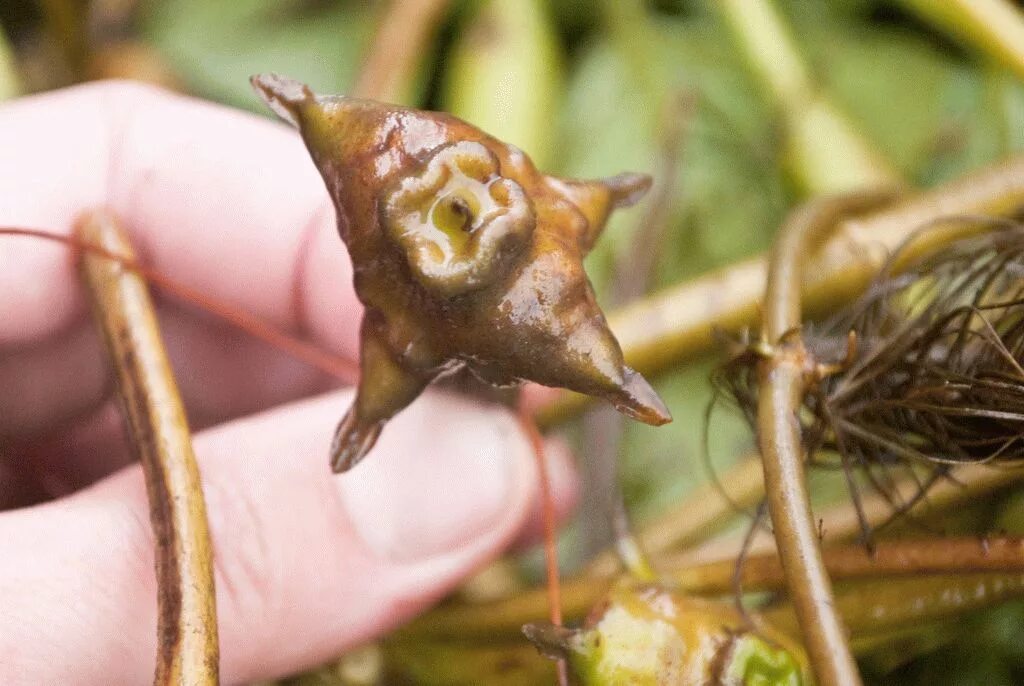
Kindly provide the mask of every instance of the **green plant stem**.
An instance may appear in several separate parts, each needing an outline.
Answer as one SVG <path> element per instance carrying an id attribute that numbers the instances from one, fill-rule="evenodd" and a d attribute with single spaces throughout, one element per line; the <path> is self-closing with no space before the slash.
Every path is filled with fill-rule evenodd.
<path id="1" fill-rule="evenodd" d="M 964 44 L 1013 71 L 1019 77 L 1024 78 L 1024 14 L 1008 0 L 898 0 L 902 4 L 925 20 L 950 33 Z"/>
<path id="2" fill-rule="evenodd" d="M 119 262 L 89 252 L 81 256 L 81 270 L 92 300 L 94 315 L 113 364 L 127 424 L 145 475 L 154 535 L 158 594 L 158 649 L 155 685 L 215 686 L 218 682 L 218 642 L 212 545 L 209 536 L 204 499 L 185 412 L 162 341 L 145 279 Z M 85 215 L 76 226 L 77 238 L 130 260 L 134 259 L 127 237 L 113 217 L 100 211 Z"/>
<path id="3" fill-rule="evenodd" d="M 636 535 L 639 545 L 648 555 L 659 555 L 686 544 L 697 543 L 712 535 L 735 518 L 740 512 L 753 508 L 764 497 L 763 472 L 758 454 L 741 458 L 737 463 L 718 475 L 717 482 L 703 485 L 677 505 L 671 507 L 643 525 Z M 587 575 L 593 577 L 611 577 L 618 569 L 618 561 L 613 551 L 606 551 L 596 557 L 587 568 Z"/>
<path id="4" fill-rule="evenodd" d="M 901 253 L 905 260 L 917 259 L 954 240 L 988 229 L 983 221 L 954 220 L 958 217 L 1010 216 L 1024 206 L 1024 158 L 1018 158 L 908 198 L 883 211 L 837 223 L 828 242 L 818 254 L 810 258 L 802 276 L 802 292 L 809 315 L 828 312 L 862 292 L 891 253 L 924 226 L 932 226 Z M 609 314 L 609 323 L 621 344 L 628 364 L 645 375 L 653 375 L 713 348 L 720 333 L 737 333 L 757 321 L 767 270 L 767 259 L 763 255 L 663 290 Z M 589 403 L 587 396 L 561 391 L 537 409 L 538 420 L 544 427 L 573 417 Z M 937 227 L 936 222 L 953 217 L 948 223 Z"/>
<path id="5" fill-rule="evenodd" d="M 785 129 L 786 158 L 793 176 L 804 191 L 811 196 L 900 183 L 900 177 L 891 165 L 856 129 L 814 82 L 795 42 L 783 20 L 770 0 L 719 0 L 714 3 L 734 37 L 752 72 L 781 115 Z"/>
<path id="6" fill-rule="evenodd" d="M 661 89 L 657 75 L 657 58 L 654 48 L 657 38 L 649 9 L 645 0 L 599 0 L 598 5 L 605 31 L 631 72 L 631 78 L 641 92 L 658 93 Z"/>
<path id="7" fill-rule="evenodd" d="M 789 592 L 814 671 L 820 683 L 853 686 L 861 682 L 841 621 L 834 610 L 831 585 L 820 553 L 818 534 L 807 489 L 801 433 L 797 416 L 813 361 L 808 356 L 799 333 L 802 320 L 801 289 L 805 255 L 813 252 L 839 216 L 865 211 L 891 199 L 891 193 L 859 194 L 821 199 L 798 209 L 781 229 L 770 260 L 761 333 L 768 350 L 758 368 L 759 395 L 757 417 L 758 439 L 762 457 L 768 508 Z"/>
<path id="8" fill-rule="evenodd" d="M 776 103 L 786 106 L 793 106 L 809 97 L 813 89 L 810 72 L 781 16 L 770 0 L 721 0 L 713 4 L 717 9 L 735 38 L 755 79 Z"/>
<path id="9" fill-rule="evenodd" d="M 557 115 L 563 90 L 563 75 L 561 47 L 549 14 L 549 3 L 542 0 L 522 0 L 512 3 L 501 0 L 486 0 L 477 3 L 472 17 L 456 41 L 447 61 L 441 97 L 443 109 L 526 151 L 540 169 L 547 168 L 554 158 Z"/>
<path id="10" fill-rule="evenodd" d="M 1024 479 L 1024 470 L 984 465 L 966 465 L 953 470 L 949 479 L 941 480 L 931 487 L 926 498 L 918 498 L 921 480 L 907 476 L 896 481 L 892 486 L 893 502 L 875 492 L 862 497 L 861 503 L 866 522 L 873 527 L 878 527 L 893 518 L 896 507 L 902 505 L 907 516 L 920 517 L 940 513 L 987 496 Z M 822 543 L 852 540 L 861 534 L 861 522 L 855 509 L 844 503 L 824 510 L 819 516 Z M 713 540 L 678 555 L 674 559 L 681 564 L 685 561 L 695 564 L 732 557 L 744 544 L 744 535 L 731 534 Z M 775 551 L 775 542 L 767 532 L 758 531 L 748 543 L 747 553 L 753 555 Z"/>
<path id="11" fill-rule="evenodd" d="M 452 0 L 392 0 L 385 8 L 351 93 L 355 97 L 370 99 L 401 104 L 414 104 L 414 84 L 424 56 L 440 23 L 447 13 Z"/>

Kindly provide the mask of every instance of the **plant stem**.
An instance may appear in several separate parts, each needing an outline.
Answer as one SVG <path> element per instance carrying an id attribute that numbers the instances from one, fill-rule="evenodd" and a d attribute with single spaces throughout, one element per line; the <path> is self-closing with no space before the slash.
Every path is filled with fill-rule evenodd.
<path id="1" fill-rule="evenodd" d="M 451 0 L 392 0 L 385 9 L 351 93 L 354 97 L 364 98 L 401 104 L 412 104 L 415 99 L 413 92 L 417 73 L 422 65 L 424 53 L 431 42 L 438 25 L 445 17 Z"/>
<path id="2" fill-rule="evenodd" d="M 848 545 L 822 549 L 823 560 L 830 577 L 836 582 L 867 577 L 948 573 L 999 572 L 1024 573 L 1024 539 L 1013 537 L 963 537 L 965 538 L 885 541 L 879 543 L 872 555 L 863 545 Z M 695 566 L 685 565 L 673 571 L 671 561 L 662 566 L 666 576 L 684 592 L 698 594 L 730 593 L 733 589 L 736 560 L 731 558 Z M 742 586 L 745 591 L 756 592 L 779 590 L 785 586 L 785 577 L 777 554 L 772 552 L 746 557 L 740 570 Z"/>
<path id="3" fill-rule="evenodd" d="M 1021 572 L 1007 573 L 993 573 L 916 576 L 892 579 L 885 578 L 859 582 L 841 590 L 836 597 L 836 609 L 843 617 L 852 633 L 860 640 L 876 635 L 903 629 L 919 627 L 1024 596 L 1024 576 Z M 764 611 L 761 616 L 773 626 L 785 631 L 792 631 L 796 628 L 792 609 L 786 605 Z"/>
<path id="4" fill-rule="evenodd" d="M 185 413 L 162 342 L 145 279 L 118 262 L 86 252 L 81 258 L 81 269 L 91 296 L 95 318 L 114 366 L 127 424 L 145 473 L 151 520 L 156 543 L 156 569 L 158 588 L 158 654 L 155 685 L 213 685 L 218 683 L 218 646 L 212 545 L 209 536 L 204 499 Z M 127 237 L 113 217 L 99 211 L 80 218 L 75 230 L 79 239 L 134 260 Z"/>
<path id="5" fill-rule="evenodd" d="M 986 465 L 965 465 L 952 471 L 948 479 L 940 480 L 929 489 L 927 498 L 918 498 L 920 481 L 909 476 L 898 480 L 892 486 L 892 501 L 876 493 L 870 493 L 861 499 L 866 522 L 871 526 L 876 527 L 892 519 L 897 506 L 907 507 L 903 515 L 912 517 L 939 513 L 988 495 L 1024 479 L 1024 470 Z M 822 542 L 833 542 L 853 539 L 861 533 L 861 523 L 855 510 L 847 502 L 827 509 L 819 515 Z M 729 535 L 714 540 L 676 556 L 676 562 L 689 561 L 692 565 L 733 556 L 742 546 L 742 535 Z M 746 551 L 752 555 L 775 551 L 775 542 L 767 532 L 757 532 Z"/>
<path id="6" fill-rule="evenodd" d="M 460 118 L 470 122 L 497 138 L 508 142 L 527 152 L 539 169 L 549 168 L 556 151 L 556 122 L 561 110 L 561 100 L 565 91 L 561 45 L 551 14 L 550 3 L 545 0 L 479 0 L 473 4 L 469 17 L 446 56 L 444 75 L 440 96 L 442 108 Z"/>
<path id="7" fill-rule="evenodd" d="M 741 459 L 718 476 L 717 483 L 709 483 L 701 486 L 680 503 L 659 514 L 656 518 L 644 524 L 636 534 L 639 544 L 646 553 L 653 555 L 666 552 L 685 544 L 698 542 L 731 521 L 742 511 L 754 507 L 764 497 L 763 474 L 759 455 L 752 455 Z M 611 577 L 618 570 L 617 558 L 613 552 L 607 551 L 596 557 L 587 568 L 587 575 L 593 577 Z"/>
<path id="8" fill-rule="evenodd" d="M 736 516 L 738 508 L 751 507 L 763 498 L 763 472 L 759 458 L 745 458 L 721 475 L 720 481 L 728 491 L 727 497 L 714 485 L 705 485 L 680 504 L 643 527 L 637 535 L 645 550 L 653 554 L 667 551 L 682 544 L 694 542 Z M 548 598 L 542 588 L 522 592 L 513 597 L 486 603 L 451 605 L 436 609 L 414 622 L 411 630 L 453 636 L 474 636 L 479 633 L 507 635 L 516 633 L 521 625 L 543 615 Z M 967 465 L 954 470 L 948 479 L 937 482 L 931 489 L 927 499 L 920 499 L 906 511 L 908 515 L 936 514 L 1004 488 L 1024 478 L 1024 471 L 981 465 Z M 562 610 L 567 618 L 581 617 L 598 601 L 605 589 L 597 577 L 610 578 L 619 570 L 618 562 L 612 551 L 597 558 L 584 575 L 575 577 L 562 585 Z M 660 561 L 658 568 L 685 585 L 686 569 L 720 564 L 727 559 L 731 575 L 743 537 L 730 534 Z M 860 522 L 853 508 L 846 502 L 822 512 L 823 542 L 849 540 L 860 533 Z M 863 497 L 862 504 L 868 523 L 876 527 L 892 517 L 894 504 L 875 492 Z M 918 480 L 906 477 L 896 481 L 892 489 L 897 502 L 910 503 L 920 488 Z M 748 550 L 748 555 L 776 557 L 774 540 L 768 533 L 758 532 Z M 758 580 L 745 580 L 744 588 L 753 591 L 760 589 Z"/>
<path id="9" fill-rule="evenodd" d="M 801 437 L 795 415 L 804 390 L 803 368 L 807 358 L 801 344 L 781 346 L 762 367 L 758 414 L 759 439 L 763 459 L 768 507 L 791 598 L 814 672 L 821 683 L 852 686 L 861 683 L 840 618 L 835 611 L 831 586 L 818 546 L 817 533 L 804 475 Z"/>
<path id="10" fill-rule="evenodd" d="M 1006 0 L 899 0 L 899 2 L 921 17 L 953 35 L 965 44 L 1015 72 L 1018 77 L 1024 78 L 1024 17 L 1019 8 Z"/>
<path id="11" fill-rule="evenodd" d="M 831 233 L 832 238 L 817 255 L 810 258 L 802 279 L 802 292 L 806 301 L 806 310 L 812 314 L 826 312 L 861 293 L 890 254 L 926 224 L 936 228 L 920 235 L 901 254 L 905 261 L 916 259 L 949 242 L 988 229 L 981 216 L 1011 216 L 1024 205 L 1024 158 L 1018 158 L 903 200 L 888 209 L 859 218 L 839 221 Z M 631 367 L 650 376 L 713 348 L 721 333 L 737 333 L 757 321 L 767 270 L 767 260 L 764 256 L 748 260 L 648 296 L 612 313 L 608 319 Z M 590 400 L 585 396 L 565 391 L 555 394 L 536 410 L 539 423 L 545 427 L 576 415 Z M 953 218 L 946 225 L 934 226 L 945 218 Z M 977 217 L 976 221 L 964 221 L 964 217 Z"/>
<path id="12" fill-rule="evenodd" d="M 770 260 L 765 298 L 762 337 L 771 350 L 758 366 L 759 391 L 757 423 L 768 507 L 787 584 L 813 668 L 820 683 L 840 686 L 861 683 L 839 616 L 834 611 L 831 585 L 822 558 L 805 475 L 801 432 L 797 416 L 806 387 L 809 358 L 798 331 L 802 321 L 801 292 L 804 255 L 812 253 L 839 216 L 868 210 L 892 198 L 890 193 L 864 193 L 817 200 L 797 210 L 781 229 Z"/>
<path id="13" fill-rule="evenodd" d="M 962 538 L 882 541 L 872 557 L 862 545 L 847 545 L 825 548 L 822 552 L 825 567 L 836 583 L 860 582 L 869 577 L 912 577 L 917 582 L 934 578 L 950 579 L 954 575 L 970 577 L 980 573 L 1003 577 L 1024 574 L 1024 539 L 1017 537 Z M 432 640 L 512 638 L 518 634 L 520 627 L 543 613 L 545 598 L 542 592 L 529 591 L 516 597 L 475 605 L 447 606 L 434 611 L 413 622 L 404 632 L 419 639 L 428 637 Z M 683 555 L 660 565 L 662 583 L 677 593 L 697 595 L 730 594 L 733 588 L 736 557 L 696 564 Z M 745 591 L 756 592 L 785 590 L 785 576 L 776 553 L 770 552 L 747 557 L 742 568 L 742 584 Z M 605 595 L 607 588 L 596 579 L 576 578 L 563 586 L 562 607 L 566 618 L 574 619 L 586 615 Z M 796 629 L 794 616 L 789 622 Z"/>
<path id="14" fill-rule="evenodd" d="M 728 491 L 728 501 L 716 486 L 707 485 L 642 529 L 638 535 L 646 551 L 653 553 L 663 552 L 684 543 L 698 541 L 714 527 L 731 520 L 740 508 L 748 507 L 763 499 L 762 470 L 759 458 L 746 458 L 722 474 L 719 480 Z M 451 637 L 515 635 L 521 625 L 543 615 L 547 602 L 546 593 L 542 588 L 522 592 L 513 597 L 487 603 L 451 605 L 436 609 L 414 621 L 409 632 Z M 897 503 L 915 504 L 907 509 L 907 515 L 936 514 L 985 496 L 1024 479 L 1024 470 L 1000 468 L 987 465 L 965 465 L 954 470 L 948 479 L 937 482 L 929 491 L 927 499 L 914 500 L 921 485 L 916 479 L 905 477 L 894 482 L 892 490 Z M 687 590 L 687 569 L 728 563 L 729 575 L 734 571 L 737 552 L 742 548 L 742 537 L 731 534 L 713 540 L 702 546 L 660 560 L 658 567 Z M 588 569 L 586 573 L 562 584 L 562 607 L 565 617 L 576 618 L 584 616 L 606 590 L 596 577 L 610 578 L 619 568 L 614 553 L 604 553 Z M 828 509 L 821 516 L 823 541 L 849 540 L 860 533 L 860 522 L 854 509 L 845 503 Z M 876 493 L 870 493 L 861 500 L 868 524 L 876 526 L 893 517 L 893 503 Z M 748 555 L 776 557 L 774 541 L 768 533 L 758 532 L 748 550 Z M 760 590 L 759 580 L 746 579 L 743 588 L 752 591 Z M 826 550 L 825 561 L 830 571 L 829 554 Z"/>
<path id="15" fill-rule="evenodd" d="M 770 0 L 721 0 L 713 3 L 732 32 L 754 75 L 781 114 L 785 129 L 786 157 L 793 176 L 809 196 L 853 190 L 858 188 L 899 184 L 900 177 L 886 160 L 853 126 L 842 112 L 827 97 L 811 79 L 810 72 L 784 22 Z"/>

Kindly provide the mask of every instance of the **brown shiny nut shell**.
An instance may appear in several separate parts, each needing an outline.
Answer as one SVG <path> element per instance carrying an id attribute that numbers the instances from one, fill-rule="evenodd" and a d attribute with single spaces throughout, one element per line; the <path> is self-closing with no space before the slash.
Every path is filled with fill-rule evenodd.
<path id="1" fill-rule="evenodd" d="M 252 79 L 255 89 L 278 115 L 299 129 L 337 209 L 339 231 L 353 262 L 356 293 L 366 309 L 361 330 L 361 376 L 356 399 L 338 428 L 332 448 L 332 465 L 336 472 L 351 468 L 369 452 L 386 422 L 415 399 L 430 382 L 443 372 L 464 366 L 489 383 L 505 385 L 527 380 L 605 398 L 623 413 L 656 426 L 672 420 L 666 406 L 642 376 L 625 365 L 619 345 L 609 328 L 581 264 L 615 208 L 635 203 L 651 185 L 649 176 L 626 173 L 606 180 L 573 180 L 544 175 L 521 151 L 452 116 L 341 96 L 321 96 L 302 83 L 274 75 L 259 75 Z"/>

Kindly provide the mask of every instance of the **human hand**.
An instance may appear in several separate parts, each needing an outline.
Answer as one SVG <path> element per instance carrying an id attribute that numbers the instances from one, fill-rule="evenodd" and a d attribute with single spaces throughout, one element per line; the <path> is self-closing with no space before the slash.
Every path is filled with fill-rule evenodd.
<path id="1" fill-rule="evenodd" d="M 407 619 L 502 550 L 522 531 L 537 503 L 536 472 L 528 442 L 509 413 L 432 391 L 394 421 L 367 463 L 341 478 L 331 476 L 326 455 L 332 430 L 351 399 L 349 390 L 321 394 L 332 386 L 322 375 L 190 307 L 159 299 L 161 324 L 192 422 L 215 550 L 222 679 L 227 684 L 272 677 L 320 662 Z M 276 123 L 126 83 L 88 85 L 0 106 L 0 225 L 69 231 L 80 212 L 105 206 L 121 217 L 142 260 L 172 277 L 345 355 L 355 357 L 360 307 L 351 288 L 351 271 L 326 192 L 298 137 Z M 135 684 L 149 682 L 155 659 L 156 596 L 152 538 L 142 474 L 122 436 L 108 365 L 91 323 L 70 250 L 25 238 L 0 237 L 0 510 L 0 638 L 0 683 Z M 557 502 L 568 507 L 575 486 L 566 453 L 548 450 Z"/>

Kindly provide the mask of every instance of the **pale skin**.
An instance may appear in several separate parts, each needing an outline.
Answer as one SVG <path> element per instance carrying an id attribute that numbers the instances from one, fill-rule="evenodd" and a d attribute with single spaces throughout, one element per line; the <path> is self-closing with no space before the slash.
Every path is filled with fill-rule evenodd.
<path id="1" fill-rule="evenodd" d="M 231 684 L 282 675 L 313 665 L 385 631 L 427 607 L 469 574 L 536 527 L 537 475 L 531 448 L 510 412 L 431 391 L 396 419 L 368 462 L 341 478 L 331 476 L 326 459 L 331 431 L 352 396 L 321 375 L 186 305 L 160 299 L 161 323 L 194 426 L 215 549 L 223 683 Z M 326 192 L 298 137 L 277 123 L 127 83 L 86 86 L 3 104 L 0 113 L 0 225 L 69 231 L 76 215 L 104 205 L 122 217 L 143 260 L 175 278 L 303 335 L 338 354 L 355 358 L 361 309 L 351 287 L 351 271 Z M 123 439 L 109 375 L 68 250 L 24 238 L 0 237 L 0 613 L 0 683 L 138 684 L 150 680 L 154 661 L 156 600 L 151 534 L 141 473 Z M 574 499 L 575 479 L 565 450 L 554 444 L 548 451 L 556 500 L 563 513 Z"/>

